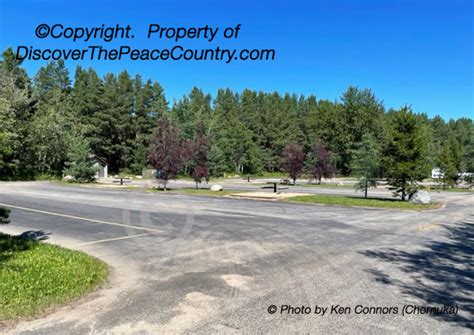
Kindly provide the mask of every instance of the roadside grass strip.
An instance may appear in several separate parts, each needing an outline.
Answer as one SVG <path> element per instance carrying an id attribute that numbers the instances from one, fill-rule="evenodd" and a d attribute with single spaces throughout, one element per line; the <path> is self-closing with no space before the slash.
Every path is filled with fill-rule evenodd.
<path id="1" fill-rule="evenodd" d="M 408 201 L 402 201 L 397 199 L 361 198 L 347 196 L 331 195 L 321 195 L 307 195 L 291 197 L 285 200 L 291 202 L 321 204 L 330 205 L 363 207 L 386 208 L 418 210 L 433 209 L 441 207 L 439 203 L 432 203 L 425 205 L 415 204 Z"/>
<path id="2" fill-rule="evenodd" d="M 0 320 L 8 320 L 23 317 L 31 317 L 43 312 L 52 307 L 62 304 L 79 297 L 91 291 L 106 280 L 108 270 L 107 265 L 103 262 L 82 252 L 66 249 L 58 246 L 0 233 Z"/>

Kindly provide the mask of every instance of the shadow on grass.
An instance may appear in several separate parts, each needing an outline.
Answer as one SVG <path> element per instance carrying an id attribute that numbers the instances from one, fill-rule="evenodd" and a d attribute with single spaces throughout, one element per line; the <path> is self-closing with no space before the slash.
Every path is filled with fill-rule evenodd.
<path id="1" fill-rule="evenodd" d="M 30 249 L 35 246 L 38 241 L 46 240 L 51 233 L 47 233 L 42 230 L 37 231 L 26 231 L 21 234 L 16 236 L 12 236 L 0 233 L 0 262 L 4 261 L 14 256 L 16 253 L 25 251 Z"/>
<path id="2" fill-rule="evenodd" d="M 406 251 L 393 248 L 361 252 L 365 256 L 391 263 L 407 275 L 405 280 L 395 279 L 380 271 L 374 270 L 366 270 L 374 276 L 376 282 L 400 288 L 403 294 L 419 299 L 423 305 L 437 307 L 458 305 L 461 315 L 434 314 L 433 317 L 455 323 L 461 327 L 474 328 L 473 316 L 474 311 L 474 224 L 466 221 L 446 229 L 446 240 L 433 242 L 424 245 L 422 249 L 411 251 Z"/>

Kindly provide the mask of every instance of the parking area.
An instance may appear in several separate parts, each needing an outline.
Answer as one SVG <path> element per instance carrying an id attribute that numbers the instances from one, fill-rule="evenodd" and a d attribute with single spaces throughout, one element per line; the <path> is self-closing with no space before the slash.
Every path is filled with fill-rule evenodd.
<path id="1" fill-rule="evenodd" d="M 0 203 L 12 209 L 11 224 L 0 229 L 6 232 L 42 231 L 51 242 L 83 250 L 108 262 L 112 269 L 109 283 L 102 289 L 83 299 L 35 321 L 21 322 L 10 332 L 43 334 L 60 333 L 66 326 L 71 333 L 100 332 L 209 333 L 302 332 L 311 329 L 321 332 L 344 332 L 385 333 L 395 332 L 402 322 L 407 332 L 450 333 L 469 333 L 473 316 L 472 297 L 474 200 L 471 194 L 449 193 L 434 194 L 435 199 L 446 203 L 442 209 L 419 212 L 411 211 L 334 207 L 170 194 L 120 191 L 61 186 L 48 183 L 31 182 L 27 183 L 0 183 Z M 456 305 L 460 311 L 455 315 L 409 314 L 357 314 L 354 309 L 359 305 L 373 307 L 433 306 Z M 351 313 L 322 315 L 282 312 L 282 305 L 296 307 L 335 306 L 350 307 Z M 277 309 L 275 313 L 268 312 L 273 304 Z"/>

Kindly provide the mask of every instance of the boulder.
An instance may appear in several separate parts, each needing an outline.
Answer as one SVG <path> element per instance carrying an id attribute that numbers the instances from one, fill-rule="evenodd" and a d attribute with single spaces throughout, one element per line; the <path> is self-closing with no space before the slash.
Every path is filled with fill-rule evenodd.
<path id="1" fill-rule="evenodd" d="M 419 204 L 429 204 L 431 200 L 431 197 L 429 192 L 421 190 L 417 190 L 413 195 L 410 200 L 412 203 Z"/>
<path id="2" fill-rule="evenodd" d="M 65 181 L 69 181 L 67 182 L 71 181 L 74 181 L 75 179 L 75 177 L 70 175 L 67 175 L 63 177 L 64 182 Z"/>
<path id="3" fill-rule="evenodd" d="M 214 184 L 216 185 L 212 185 L 210 189 L 210 191 L 216 192 L 220 191 L 224 190 L 223 189 L 222 185 Z"/>

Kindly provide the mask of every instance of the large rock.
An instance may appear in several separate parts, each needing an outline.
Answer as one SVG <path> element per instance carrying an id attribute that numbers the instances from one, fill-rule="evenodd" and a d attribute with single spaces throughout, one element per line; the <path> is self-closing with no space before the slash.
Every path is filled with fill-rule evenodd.
<path id="1" fill-rule="evenodd" d="M 216 192 L 224 190 L 222 189 L 224 188 L 220 185 L 216 184 L 214 185 L 212 185 L 210 189 L 211 191 Z"/>
<path id="2" fill-rule="evenodd" d="M 421 190 L 419 190 L 414 193 L 410 200 L 412 203 L 419 204 L 429 204 L 431 200 L 431 197 L 429 192 Z"/>
<path id="3" fill-rule="evenodd" d="M 70 175 L 67 175 L 63 177 L 63 180 L 68 182 L 76 180 L 75 179 L 75 177 Z"/>

